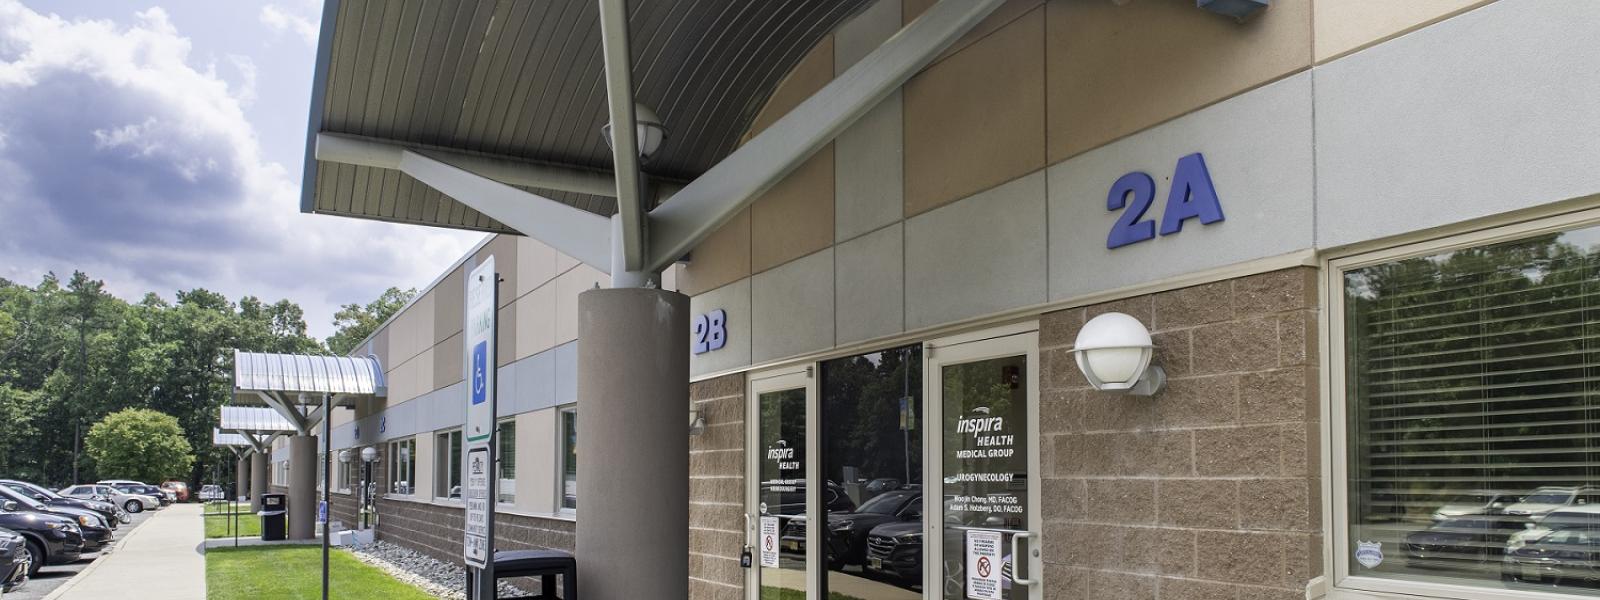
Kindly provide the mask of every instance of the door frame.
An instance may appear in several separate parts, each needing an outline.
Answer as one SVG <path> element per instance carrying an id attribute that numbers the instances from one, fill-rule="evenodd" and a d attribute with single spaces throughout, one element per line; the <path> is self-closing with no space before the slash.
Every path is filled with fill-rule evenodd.
<path id="1" fill-rule="evenodd" d="M 1028 422 L 1026 450 L 1029 474 L 1027 498 L 1028 545 L 1026 578 L 1034 581 L 1026 598 L 1036 600 L 1043 599 L 1045 586 L 1042 553 L 1042 490 L 1043 478 L 1039 431 L 1040 423 L 1040 358 L 1037 321 L 1028 321 L 949 336 L 925 342 L 923 352 L 924 482 L 924 559 L 924 599 L 935 600 L 943 597 L 944 564 L 943 549 L 944 522 L 943 483 L 943 427 L 942 368 L 947 365 L 963 364 L 982 360 L 1022 355 L 1026 355 L 1027 414 Z M 1013 575 L 1018 572 L 1021 561 L 1013 557 Z"/>
<path id="2" fill-rule="evenodd" d="M 824 519 L 820 503 L 812 501 L 820 470 L 817 428 L 819 424 L 817 386 L 814 363 L 808 362 L 753 372 L 748 375 L 746 388 L 745 473 L 743 512 L 745 521 L 745 544 L 753 549 L 752 564 L 745 577 L 745 597 L 750 600 L 758 600 L 760 592 L 760 555 L 757 540 L 759 524 L 760 480 L 760 463 L 762 454 L 759 448 L 760 407 L 759 396 L 764 393 L 796 389 L 805 389 L 805 465 L 806 491 L 803 496 L 807 521 L 805 569 L 804 576 L 807 600 L 819 600 L 816 582 L 821 555 L 819 529 L 814 525 Z"/>

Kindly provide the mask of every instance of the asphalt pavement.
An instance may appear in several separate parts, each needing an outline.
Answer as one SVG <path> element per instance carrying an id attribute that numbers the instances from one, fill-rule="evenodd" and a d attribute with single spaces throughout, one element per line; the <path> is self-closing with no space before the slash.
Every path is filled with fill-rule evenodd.
<path id="1" fill-rule="evenodd" d="M 103 551 L 86 555 L 77 562 L 67 565 L 42 567 L 37 576 L 17 591 L 3 595 L 5 600 L 40 600 L 81 572 L 103 556 L 110 553 Z M 115 540 L 108 548 L 115 545 L 149 520 L 157 511 L 147 511 L 132 515 L 132 522 L 122 525 L 115 531 Z"/>

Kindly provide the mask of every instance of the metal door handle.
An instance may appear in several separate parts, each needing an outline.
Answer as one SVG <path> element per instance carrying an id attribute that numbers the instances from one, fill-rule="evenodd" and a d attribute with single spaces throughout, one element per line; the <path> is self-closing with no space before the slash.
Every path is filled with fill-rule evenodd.
<path id="1" fill-rule="evenodd" d="M 1011 546 L 1013 565 L 1012 579 L 1015 584 L 1027 586 L 1037 585 L 1040 582 L 1036 579 L 1029 579 L 1021 576 L 1022 564 L 1027 563 L 1031 564 L 1029 557 L 1021 553 L 1018 541 L 1024 538 L 1035 539 L 1035 534 L 1031 532 L 1020 532 L 1013 535 L 1011 542 Z"/>

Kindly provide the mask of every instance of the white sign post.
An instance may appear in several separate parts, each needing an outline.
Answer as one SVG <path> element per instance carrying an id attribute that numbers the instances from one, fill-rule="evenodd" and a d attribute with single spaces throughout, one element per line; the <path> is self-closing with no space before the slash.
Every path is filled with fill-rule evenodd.
<path id="1" fill-rule="evenodd" d="M 463 542 L 464 562 L 477 573 L 469 579 L 469 600 L 493 599 L 496 587 L 492 568 L 494 520 L 497 474 L 494 439 L 497 412 L 495 377 L 496 365 L 498 289 L 494 257 L 489 256 L 469 273 L 465 283 L 464 362 L 464 378 L 467 385 L 464 439 L 464 464 L 458 467 L 464 475 L 465 524 Z"/>
<path id="2" fill-rule="evenodd" d="M 1002 541 L 1002 533 L 998 531 L 968 530 L 965 537 L 966 555 L 966 597 L 973 600 L 1002 600 L 1002 559 L 1000 548 Z"/>

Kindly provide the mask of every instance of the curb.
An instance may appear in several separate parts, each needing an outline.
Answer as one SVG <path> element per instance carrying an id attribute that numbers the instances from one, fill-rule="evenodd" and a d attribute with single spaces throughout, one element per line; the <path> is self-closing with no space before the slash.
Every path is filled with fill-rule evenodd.
<path id="1" fill-rule="evenodd" d="M 45 596 L 40 600 L 57 600 L 73 588 L 88 575 L 96 570 L 104 563 L 101 559 L 119 551 L 126 544 L 144 529 L 146 525 L 157 517 L 160 513 L 152 515 L 124 537 L 108 549 L 102 550 L 101 556 L 70 579 Z"/>

